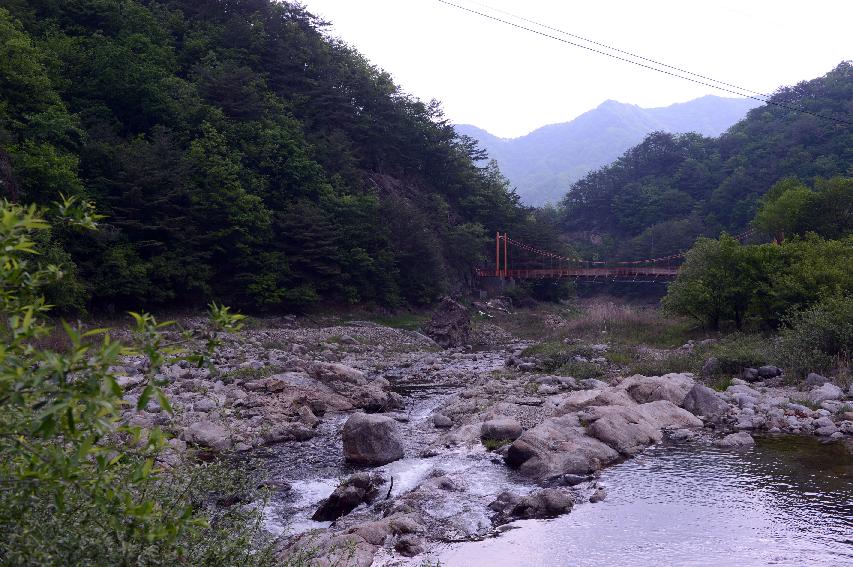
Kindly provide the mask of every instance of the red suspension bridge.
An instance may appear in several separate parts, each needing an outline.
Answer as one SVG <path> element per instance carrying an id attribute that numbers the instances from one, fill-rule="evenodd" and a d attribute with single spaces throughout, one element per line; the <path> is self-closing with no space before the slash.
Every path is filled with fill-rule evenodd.
<path id="1" fill-rule="evenodd" d="M 480 268 L 476 272 L 479 277 L 509 279 L 548 279 L 571 278 L 589 280 L 614 280 L 634 282 L 650 282 L 671 280 L 677 276 L 678 269 L 685 256 L 684 252 L 663 257 L 621 261 L 597 261 L 565 256 L 537 248 L 509 237 L 507 233 L 497 233 L 495 241 L 495 260 L 494 267 Z M 740 241 L 752 234 L 754 230 L 749 230 L 736 236 Z"/>

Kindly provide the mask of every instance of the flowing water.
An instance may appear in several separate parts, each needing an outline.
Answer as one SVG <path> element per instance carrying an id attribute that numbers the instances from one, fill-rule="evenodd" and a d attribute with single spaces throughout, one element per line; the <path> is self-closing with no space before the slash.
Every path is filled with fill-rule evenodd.
<path id="1" fill-rule="evenodd" d="M 600 481 L 607 487 L 608 497 L 603 503 L 578 505 L 570 514 L 550 521 L 521 521 L 497 538 L 452 545 L 439 551 L 435 556 L 443 567 L 484 566 L 494 567 L 671 566 L 853 566 L 853 456 L 841 444 L 823 445 L 809 438 L 763 438 L 753 449 L 734 451 L 693 444 L 658 446 L 604 472 Z"/>

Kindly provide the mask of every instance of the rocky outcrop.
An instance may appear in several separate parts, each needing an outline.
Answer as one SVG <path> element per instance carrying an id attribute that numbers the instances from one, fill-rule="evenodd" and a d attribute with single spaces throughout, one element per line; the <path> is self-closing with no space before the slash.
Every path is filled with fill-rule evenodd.
<path id="1" fill-rule="evenodd" d="M 342 429 L 343 447 L 346 460 L 355 464 L 378 466 L 400 459 L 404 456 L 403 443 L 395 420 L 387 416 L 357 413 L 350 416 Z"/>
<path id="2" fill-rule="evenodd" d="M 442 301 L 425 327 L 424 332 L 439 345 L 444 348 L 450 348 L 464 346 L 470 343 L 471 328 L 470 323 L 470 314 L 466 308 L 458 302 L 446 297 Z"/>

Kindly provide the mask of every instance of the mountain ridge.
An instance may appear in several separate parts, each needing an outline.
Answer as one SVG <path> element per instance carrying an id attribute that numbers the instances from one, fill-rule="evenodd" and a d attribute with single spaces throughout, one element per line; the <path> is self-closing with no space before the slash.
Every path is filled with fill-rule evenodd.
<path id="1" fill-rule="evenodd" d="M 676 133 L 696 132 L 706 136 L 718 136 L 744 116 L 760 103 L 754 100 L 705 95 L 696 99 L 663 107 L 643 108 L 638 105 L 607 99 L 595 108 L 580 115 L 571 121 L 545 125 L 525 135 L 514 138 L 502 138 L 474 125 L 460 124 L 455 126 L 458 133 L 477 139 L 479 143 L 499 165 L 501 170 L 515 187 L 525 204 L 537 206 L 559 201 L 571 184 L 593 170 L 611 163 L 631 147 L 639 143 L 653 131 L 665 131 Z"/>

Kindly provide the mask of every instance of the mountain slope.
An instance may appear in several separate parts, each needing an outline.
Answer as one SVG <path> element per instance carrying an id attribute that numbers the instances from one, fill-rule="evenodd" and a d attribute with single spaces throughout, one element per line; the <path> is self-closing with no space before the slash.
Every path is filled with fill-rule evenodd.
<path id="1" fill-rule="evenodd" d="M 70 276 L 63 288 L 75 294 L 54 301 L 108 309 L 198 306 L 214 300 L 253 310 L 299 309 L 321 300 L 391 304 L 429 302 L 464 282 L 492 233 L 499 229 L 535 233 L 529 216 L 496 170 L 477 166 L 477 148 L 458 137 L 436 104 L 425 104 L 405 93 L 383 72 L 346 44 L 325 34 L 325 25 L 295 2 L 195 0 L 0 0 L 0 197 L 48 205 L 62 193 L 92 200 L 105 218 L 99 232 L 82 236 L 58 225 L 45 245 Z"/>
<path id="2" fill-rule="evenodd" d="M 582 240 L 604 242 L 598 252 L 610 256 L 664 255 L 688 248 L 698 235 L 718 235 L 721 229 L 733 232 L 743 229 L 754 216 L 759 200 L 774 184 L 787 177 L 795 177 L 811 185 L 817 177 L 853 176 L 853 63 L 843 62 L 825 76 L 778 90 L 769 100 L 777 104 L 758 107 L 718 138 L 708 138 L 695 134 L 676 135 L 660 132 L 653 133 L 613 163 L 589 174 L 574 184 L 562 202 L 563 228 Z"/>
<path id="3" fill-rule="evenodd" d="M 608 100 L 595 109 L 585 113 L 570 122 L 545 126 L 525 136 L 509 140 L 496 137 L 477 127 L 468 125 L 455 126 L 458 133 L 477 139 L 480 143 L 498 163 L 502 171 L 516 188 L 523 201 L 531 205 L 540 205 L 550 202 L 555 203 L 561 199 L 570 185 L 591 171 L 611 162 L 632 146 L 642 141 L 645 136 L 654 131 L 664 131 L 676 133 L 695 132 L 708 136 L 719 135 L 759 103 L 750 99 L 737 99 L 706 96 L 698 99 L 661 108 L 644 109 L 634 105 Z"/>

